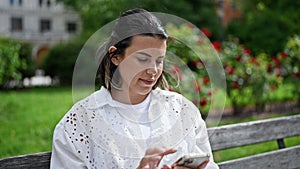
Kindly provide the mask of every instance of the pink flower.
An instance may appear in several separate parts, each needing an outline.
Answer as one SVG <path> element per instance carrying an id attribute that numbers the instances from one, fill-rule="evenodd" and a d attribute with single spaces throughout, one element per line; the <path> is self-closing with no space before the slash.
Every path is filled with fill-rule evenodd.
<path id="1" fill-rule="evenodd" d="M 179 66 L 173 66 L 170 71 L 172 71 L 170 72 L 178 77 L 178 80 L 182 80 L 182 74 L 181 70 Z"/>

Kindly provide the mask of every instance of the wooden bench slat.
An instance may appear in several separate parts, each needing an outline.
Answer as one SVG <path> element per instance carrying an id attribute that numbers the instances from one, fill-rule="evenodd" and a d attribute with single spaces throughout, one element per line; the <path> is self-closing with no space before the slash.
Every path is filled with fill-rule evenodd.
<path id="1" fill-rule="evenodd" d="M 260 168 L 267 169 L 275 169 L 292 168 L 296 168 L 300 166 L 300 145 L 296 146 L 278 150 L 261 154 L 256 155 L 238 159 L 233 160 L 220 163 L 219 164 L 220 169 L 256 169 Z"/>
<path id="2" fill-rule="evenodd" d="M 296 115 L 294 116 L 290 116 L 278 118 L 243 123 L 237 124 L 228 125 L 217 127 L 209 128 L 208 131 L 212 148 L 213 151 L 242 146 L 252 144 L 274 140 L 275 140 L 292 136 L 300 135 L 300 115 Z"/>
<path id="3" fill-rule="evenodd" d="M 48 169 L 50 168 L 50 164 L 51 152 L 42 152 L 44 153 L 39 153 L 27 155 L 17 156 L 13 157 L 5 158 L 0 159 L 0 168 L 7 169 Z"/>

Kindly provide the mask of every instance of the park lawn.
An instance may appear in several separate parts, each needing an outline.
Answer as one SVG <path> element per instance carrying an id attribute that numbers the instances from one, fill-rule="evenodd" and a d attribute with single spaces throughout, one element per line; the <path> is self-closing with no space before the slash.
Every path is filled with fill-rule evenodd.
<path id="1" fill-rule="evenodd" d="M 0 158 L 11 156 L 41 152 L 47 151 L 51 151 L 52 139 L 54 127 L 66 112 L 70 109 L 73 104 L 72 98 L 71 87 L 54 87 L 52 88 L 39 88 L 5 91 L 1 91 L 0 94 L 1 101 L 0 102 Z M 271 142 L 236 148 L 214 152 L 215 160 L 218 162 L 268 151 L 277 149 L 276 141 L 271 141 Z M 300 137 L 293 137 L 285 140 L 287 146 L 300 145 Z M 258 120 L 257 118 L 250 118 L 237 121 L 235 120 L 226 123 L 231 123 Z"/>
<path id="2" fill-rule="evenodd" d="M 39 88 L 4 91 L 0 91 L 0 136 L 1 134 L 0 143 L 0 158 L 10 156 L 47 151 L 51 150 L 53 131 L 60 118 L 66 113 L 73 103 L 72 99 L 71 88 L 59 88 L 56 87 L 52 88 Z"/>

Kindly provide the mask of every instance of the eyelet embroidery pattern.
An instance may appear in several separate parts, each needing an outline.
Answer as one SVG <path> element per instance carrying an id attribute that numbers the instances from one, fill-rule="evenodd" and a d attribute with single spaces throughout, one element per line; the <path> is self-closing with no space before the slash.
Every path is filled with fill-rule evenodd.
<path id="1" fill-rule="evenodd" d="M 108 104 L 95 109 L 89 109 L 88 105 L 96 104 L 94 95 L 92 95 L 87 98 L 75 104 L 71 110 L 65 115 L 65 132 L 69 134 L 69 138 L 76 149 L 77 154 L 85 163 L 90 169 L 103 168 L 121 168 L 128 169 L 137 167 L 147 148 L 145 141 L 139 137 L 142 131 L 139 132 L 138 125 L 127 121 L 110 107 Z M 156 146 L 175 147 L 181 147 L 181 149 L 187 152 L 188 150 L 186 138 L 195 137 L 195 129 L 199 127 L 194 113 L 198 113 L 194 106 L 189 102 L 180 96 L 175 94 L 164 93 L 159 95 L 158 101 L 160 105 L 165 107 L 168 111 L 163 113 L 160 119 L 154 121 L 150 124 L 153 128 L 150 147 Z M 160 107 L 152 106 L 152 111 L 160 111 Z"/>

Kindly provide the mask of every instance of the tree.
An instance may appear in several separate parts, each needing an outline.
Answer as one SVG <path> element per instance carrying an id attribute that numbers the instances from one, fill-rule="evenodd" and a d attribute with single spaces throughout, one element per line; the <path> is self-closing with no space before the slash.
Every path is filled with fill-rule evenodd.
<path id="1" fill-rule="evenodd" d="M 32 64 L 31 55 L 27 51 L 31 51 L 31 47 L 27 44 L 24 44 L 15 40 L 5 38 L 1 38 L 0 41 L 0 88 L 6 87 L 7 83 L 11 80 L 20 80 L 25 76 L 23 75 L 27 75 L 31 73 Z"/>
<path id="2" fill-rule="evenodd" d="M 282 51 L 287 41 L 287 38 L 292 35 L 300 32 L 300 27 L 297 25 L 300 21 L 300 13 L 296 11 L 300 8 L 300 1 L 288 0 L 280 0 L 276 1 L 266 0 L 245 0 L 243 7 L 243 17 L 239 20 L 234 20 L 228 25 L 227 33 L 240 38 L 241 42 L 246 45 L 253 50 L 253 54 L 258 54 L 262 52 L 265 52 L 270 55 L 276 55 L 278 52 Z"/>
<path id="3" fill-rule="evenodd" d="M 213 33 L 216 38 L 219 38 L 221 25 L 216 14 L 214 6 L 215 5 L 214 1 L 208 0 L 179 0 L 175 2 L 167 0 L 161 0 L 158 4 L 157 1 L 147 0 L 113 0 L 115 1 L 107 0 L 88 0 L 84 1 L 76 0 L 59 0 L 68 6 L 69 6 L 79 13 L 83 21 L 83 30 L 89 35 L 97 30 L 102 26 L 107 23 L 115 19 L 123 12 L 129 9 L 136 8 L 144 8 L 152 12 L 161 12 L 175 15 L 183 18 L 191 22 L 200 28 L 205 27 L 209 28 Z"/>

